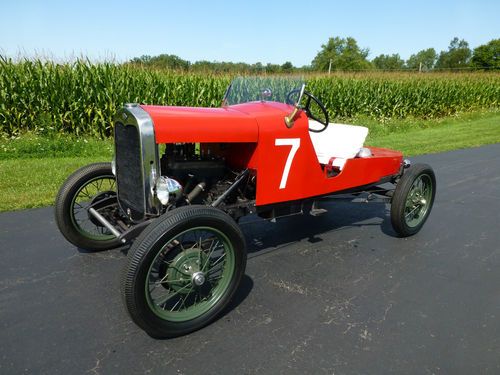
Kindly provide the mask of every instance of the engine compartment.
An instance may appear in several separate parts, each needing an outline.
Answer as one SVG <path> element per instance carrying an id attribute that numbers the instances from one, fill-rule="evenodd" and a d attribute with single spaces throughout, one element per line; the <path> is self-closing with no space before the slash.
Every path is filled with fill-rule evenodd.
<path id="1" fill-rule="evenodd" d="M 238 180 L 244 170 L 236 167 L 230 159 L 232 145 L 216 144 L 184 143 L 176 143 L 172 144 L 166 144 L 160 158 L 161 176 L 174 180 L 182 186 L 182 195 L 176 198 L 175 207 L 187 204 L 196 204 L 213 205 L 219 197 L 224 196 L 222 201 L 216 203 L 226 209 L 230 215 L 238 217 L 246 214 L 240 209 L 255 199 L 255 175 L 249 174 L 242 180 Z M 231 188 L 237 182 L 238 187 Z M 230 193 L 223 196 L 230 188 Z"/>

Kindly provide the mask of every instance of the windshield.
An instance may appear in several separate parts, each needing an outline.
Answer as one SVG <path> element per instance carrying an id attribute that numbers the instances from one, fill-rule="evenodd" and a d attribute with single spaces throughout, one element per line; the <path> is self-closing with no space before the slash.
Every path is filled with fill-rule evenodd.
<path id="1" fill-rule="evenodd" d="M 272 101 L 285 103 L 293 105 L 298 98 L 303 81 L 300 77 L 278 76 L 259 76 L 255 77 L 236 77 L 229 86 L 224 97 L 223 105 L 231 105 L 257 101 Z"/>

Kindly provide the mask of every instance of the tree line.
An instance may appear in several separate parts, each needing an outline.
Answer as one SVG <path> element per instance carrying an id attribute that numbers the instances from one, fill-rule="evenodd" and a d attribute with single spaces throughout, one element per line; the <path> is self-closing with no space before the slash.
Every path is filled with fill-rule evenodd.
<path id="1" fill-rule="evenodd" d="M 163 54 L 156 56 L 143 55 L 132 59 L 128 63 L 134 65 L 138 65 L 160 69 L 167 69 L 188 72 L 239 73 L 272 73 L 351 71 L 377 70 L 390 71 L 404 70 L 419 71 L 450 70 L 491 70 L 500 69 L 500 39 L 494 39 L 472 50 L 467 41 L 456 37 L 452 39 L 447 50 L 437 53 L 434 48 L 425 49 L 411 55 L 406 61 L 401 58 L 399 54 L 382 54 L 370 60 L 368 59 L 369 49 L 360 47 L 355 39 L 351 37 L 344 38 L 338 37 L 332 37 L 325 43 L 310 64 L 302 67 L 296 67 L 289 61 L 282 64 L 264 64 L 260 62 L 252 64 L 241 62 L 213 62 L 204 60 L 192 62 L 171 54 Z"/>

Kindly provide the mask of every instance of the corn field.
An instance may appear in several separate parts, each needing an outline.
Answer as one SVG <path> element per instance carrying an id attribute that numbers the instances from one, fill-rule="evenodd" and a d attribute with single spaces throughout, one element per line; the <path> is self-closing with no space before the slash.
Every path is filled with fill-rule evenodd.
<path id="1" fill-rule="evenodd" d="M 115 112 L 123 103 L 132 102 L 150 104 L 215 107 L 220 105 L 223 94 L 232 77 L 221 75 L 204 75 L 148 70 L 136 67 L 109 63 L 93 64 L 83 61 L 64 64 L 36 61 L 15 62 L 0 57 L 0 133 L 12 135 L 28 131 L 37 132 L 51 131 L 107 137 L 112 133 L 112 119 Z M 344 119 L 366 116 L 377 119 L 398 118 L 438 118 L 458 113 L 499 107 L 500 101 L 500 73 L 435 73 L 427 74 L 405 73 L 371 73 L 345 74 L 339 73 L 331 76 L 319 75 L 306 76 L 307 90 L 322 100 L 330 113 L 331 118 Z"/>

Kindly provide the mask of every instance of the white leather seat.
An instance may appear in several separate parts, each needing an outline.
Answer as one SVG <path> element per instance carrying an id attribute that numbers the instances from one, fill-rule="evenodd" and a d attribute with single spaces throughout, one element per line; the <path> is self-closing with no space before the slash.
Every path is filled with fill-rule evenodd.
<path id="1" fill-rule="evenodd" d="M 319 133 L 309 132 L 310 137 L 314 147 L 319 163 L 326 165 L 328 164 L 333 157 L 332 165 L 342 169 L 347 159 L 354 158 L 363 147 L 364 142 L 368 134 L 368 128 L 361 126 L 338 124 L 330 123 L 326 130 Z M 313 120 L 309 120 L 310 128 L 316 129 L 320 129 L 324 126 Z"/>

